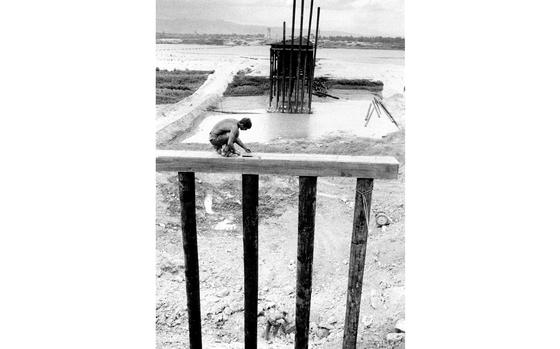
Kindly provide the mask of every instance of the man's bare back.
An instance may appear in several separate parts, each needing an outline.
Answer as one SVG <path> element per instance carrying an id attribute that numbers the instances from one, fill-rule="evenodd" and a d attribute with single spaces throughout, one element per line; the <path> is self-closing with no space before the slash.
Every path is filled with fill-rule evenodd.
<path id="1" fill-rule="evenodd" d="M 238 120 L 229 118 L 219 121 L 212 129 L 209 136 L 209 142 L 213 145 L 216 152 L 223 156 L 230 156 L 234 154 L 240 155 L 235 149 L 234 144 L 235 142 L 247 152 L 251 152 L 250 151 L 241 140 L 239 137 L 240 130 L 246 130 L 252 127 L 251 119 L 245 118 Z"/>

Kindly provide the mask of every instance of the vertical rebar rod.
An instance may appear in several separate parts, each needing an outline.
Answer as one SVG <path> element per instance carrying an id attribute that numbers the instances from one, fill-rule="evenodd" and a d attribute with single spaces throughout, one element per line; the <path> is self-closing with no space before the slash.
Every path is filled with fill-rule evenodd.
<path id="1" fill-rule="evenodd" d="M 282 49 L 280 54 L 282 58 L 282 114 L 285 110 L 285 93 L 286 88 L 285 84 L 286 64 L 285 57 L 286 59 L 286 44 L 285 40 L 286 28 L 286 23 L 284 20 L 283 25 L 283 34 Z"/>
<path id="2" fill-rule="evenodd" d="M 273 100 L 275 95 L 276 96 L 278 92 L 276 83 L 277 77 L 276 78 L 277 72 L 276 68 L 277 62 L 277 53 L 275 49 L 274 51 L 272 69 L 272 79 L 273 89 L 272 87 L 273 93 Z"/>
<path id="3" fill-rule="evenodd" d="M 317 14 L 316 32 L 315 35 L 315 43 L 312 62 L 312 66 L 311 73 L 309 91 L 309 103 L 308 107 L 310 112 L 311 112 L 312 89 L 312 85 L 314 80 L 314 74 L 316 63 L 316 55 L 319 37 L 318 36 L 319 25 L 320 15 L 320 7 L 318 7 Z"/>
<path id="4" fill-rule="evenodd" d="M 307 58 L 307 48 L 303 57 L 303 63 L 302 65 L 303 69 L 303 73 L 301 85 L 301 102 L 300 100 L 301 108 L 301 112 L 305 111 L 304 110 L 305 100 L 305 92 L 307 89 L 305 85 L 306 75 L 307 65 L 308 67 Z"/>
<path id="5" fill-rule="evenodd" d="M 269 111 L 272 105 L 273 91 L 273 68 L 274 52 L 272 47 L 271 46 L 270 53 L 270 59 L 269 78 L 270 89 L 269 104 Z"/>
<path id="6" fill-rule="evenodd" d="M 302 44 L 303 34 L 303 27 L 304 5 L 304 1 L 306 0 L 302 0 L 301 4 L 300 25 L 299 41 L 297 61 L 296 78 L 296 94 L 295 99 L 296 109 L 296 113 L 297 113 L 300 106 L 299 95 L 299 89 L 301 88 L 300 83 L 300 79 L 301 57 Z"/>
<path id="7" fill-rule="evenodd" d="M 289 78 L 288 106 L 289 112 L 291 112 L 292 108 L 292 89 L 293 85 L 292 72 L 292 63 L 294 40 L 295 18 L 296 4 L 296 0 L 293 1 L 292 22 L 291 39 L 291 43 L 289 59 L 289 75 L 288 80 Z"/>
<path id="8" fill-rule="evenodd" d="M 305 54 L 304 59 L 304 71 L 302 87 L 302 110 L 304 105 L 305 97 L 305 92 L 309 90 L 311 71 L 310 66 L 311 68 L 311 59 L 306 59 L 308 58 L 310 38 L 312 21 L 313 9 L 313 0 L 311 0 L 310 9 L 307 38 Z M 307 78 L 308 79 L 307 83 L 307 87 L 305 89 L 306 72 L 309 71 Z M 310 104 L 309 102 L 308 112 L 311 113 Z M 311 96 L 309 93 L 308 101 L 310 101 Z"/>
<path id="9" fill-rule="evenodd" d="M 278 110 L 279 103 L 280 89 L 280 71 L 279 73 L 280 65 L 280 50 L 276 50 L 275 54 L 276 60 L 275 66 L 276 90 L 276 113 Z"/>
<path id="10" fill-rule="evenodd" d="M 179 196 L 181 208 L 181 223 L 185 269 L 186 289 L 187 297 L 188 319 L 190 348 L 197 349 L 202 349 L 202 344 L 200 300 L 199 269 L 197 240 L 196 219 L 195 194 L 195 176 L 194 172 L 178 172 Z"/>
<path id="11" fill-rule="evenodd" d="M 242 201 L 243 223 L 243 239 L 244 261 L 244 287 L 245 297 L 244 317 L 245 349 L 257 349 L 257 326 L 258 304 L 258 202 L 259 176 L 251 174 L 242 174 Z"/>

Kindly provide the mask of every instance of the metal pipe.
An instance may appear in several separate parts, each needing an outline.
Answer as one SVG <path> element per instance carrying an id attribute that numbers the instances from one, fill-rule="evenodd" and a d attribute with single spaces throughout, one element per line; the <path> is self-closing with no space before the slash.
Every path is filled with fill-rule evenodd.
<path id="1" fill-rule="evenodd" d="M 285 41 L 286 27 L 286 23 L 284 20 L 283 25 L 283 34 L 282 49 L 280 55 L 283 56 L 282 61 L 282 110 L 282 114 L 285 110 L 285 69 L 286 65 L 285 58 L 286 58 L 285 49 L 286 42 Z"/>
<path id="2" fill-rule="evenodd" d="M 277 55 L 275 49 L 274 52 L 273 56 L 273 60 L 272 73 L 273 71 L 272 81 L 271 81 L 273 85 L 273 100 L 275 95 L 276 97 L 278 93 L 277 82 Z"/>
<path id="3" fill-rule="evenodd" d="M 308 64 L 307 61 L 307 48 L 303 57 L 303 66 L 302 64 L 303 70 L 303 74 L 301 84 L 301 107 L 300 111 L 302 112 L 304 111 L 305 99 L 305 93 L 306 89 L 305 85 L 306 75 L 306 68 Z"/>
<path id="4" fill-rule="evenodd" d="M 274 93 L 272 87 L 274 86 L 274 82 L 272 74 L 272 67 L 274 64 L 274 52 L 271 46 L 270 51 L 270 67 L 268 75 L 269 75 L 269 82 L 268 82 L 270 85 L 270 95 L 268 99 L 268 109 L 269 111 L 271 107 L 272 109 L 272 94 Z"/>
<path id="5" fill-rule="evenodd" d="M 299 43 L 298 52 L 297 62 L 296 77 L 296 94 L 295 98 L 296 108 L 296 113 L 298 112 L 299 104 L 299 98 L 300 80 L 299 75 L 300 77 L 301 59 L 302 42 L 303 32 L 303 27 L 304 5 L 304 1 L 306 0 L 302 0 L 301 6 L 300 23 Z"/>
<path id="6" fill-rule="evenodd" d="M 309 74 L 307 77 L 308 81 L 307 84 L 307 88 L 305 88 L 306 74 L 307 70 L 311 67 L 311 59 L 308 60 L 308 45 L 310 42 L 310 37 L 312 20 L 313 10 L 313 0 L 311 0 L 310 10 L 307 39 L 304 60 L 304 68 L 302 84 L 302 112 L 303 108 L 305 99 L 305 91 L 309 91 L 309 86 L 311 83 L 309 79 L 311 74 L 311 69 L 309 69 Z M 311 97 L 310 92 L 307 100 L 309 101 Z M 309 114 L 311 111 L 309 103 L 308 112 Z"/>
<path id="7" fill-rule="evenodd" d="M 276 79 L 276 111 L 278 111 L 279 100 L 280 92 L 279 90 L 280 86 L 280 75 L 279 71 L 280 65 L 280 51 L 278 50 L 276 50 L 276 55 L 275 53 L 276 61 L 275 65 L 276 71 L 276 75 L 275 73 Z"/>
<path id="8" fill-rule="evenodd" d="M 312 88 L 312 86 L 314 79 L 314 74 L 316 62 L 316 54 L 318 43 L 318 32 L 319 28 L 320 12 L 320 7 L 318 7 L 317 14 L 316 32 L 315 35 L 315 43 L 313 55 L 313 60 L 311 72 L 311 83 L 309 87 L 309 110 L 311 111 Z"/>
<path id="9" fill-rule="evenodd" d="M 289 81 L 288 106 L 289 111 L 290 113 L 292 108 L 291 104 L 292 88 L 293 84 L 292 73 L 292 58 L 293 54 L 294 38 L 295 16 L 296 4 L 296 0 L 293 1 L 292 22 L 291 39 L 291 43 L 289 59 L 289 78 L 288 76 Z"/>

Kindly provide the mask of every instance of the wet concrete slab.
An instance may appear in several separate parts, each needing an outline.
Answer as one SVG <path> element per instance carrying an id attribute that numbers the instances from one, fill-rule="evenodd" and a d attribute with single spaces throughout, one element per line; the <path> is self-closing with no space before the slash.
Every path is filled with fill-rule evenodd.
<path id="1" fill-rule="evenodd" d="M 232 112 L 235 114 L 229 114 L 213 111 L 207 112 L 189 133 L 184 136 L 183 143 L 207 143 L 210 130 L 218 121 L 228 118 L 240 119 L 246 117 L 251 118 L 253 126 L 250 130 L 242 131 L 241 138 L 246 143 L 256 142 L 265 143 L 280 139 L 318 139 L 331 136 L 380 138 L 399 129 L 385 116 L 380 118 L 374 113 L 367 127 L 364 126 L 365 118 L 372 96 L 371 92 L 363 91 L 339 91 L 331 92 L 340 98 L 339 100 L 320 98 L 314 98 L 312 108 L 313 114 L 268 113 L 266 109 L 268 105 L 268 96 L 226 97 L 216 106 L 216 110 Z"/>

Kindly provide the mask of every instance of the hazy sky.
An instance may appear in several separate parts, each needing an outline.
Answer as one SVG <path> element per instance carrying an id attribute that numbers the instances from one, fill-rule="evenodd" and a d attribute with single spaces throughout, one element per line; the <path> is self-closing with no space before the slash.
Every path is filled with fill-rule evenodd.
<path id="1" fill-rule="evenodd" d="M 250 24 L 281 27 L 284 20 L 290 25 L 293 0 L 156 0 L 158 18 L 167 18 L 224 20 L 244 24 Z M 317 6 L 321 6 L 321 13 L 320 26 L 321 30 L 334 30 L 366 35 L 404 36 L 404 0 L 314 0 L 314 20 Z M 310 0 L 305 0 L 305 7 L 304 22 L 308 15 Z M 297 0 L 297 12 L 301 6 L 301 0 Z M 299 11 L 296 17 L 296 24 L 299 20 Z"/>

